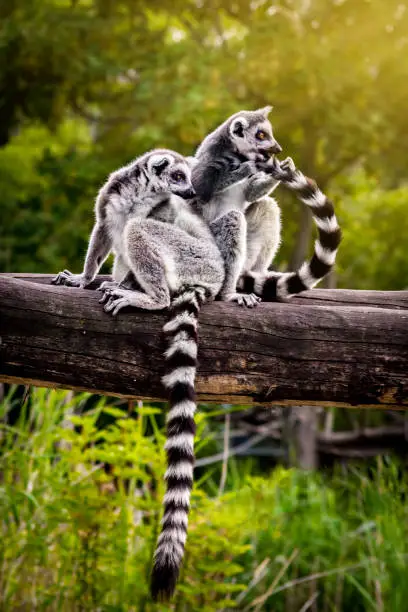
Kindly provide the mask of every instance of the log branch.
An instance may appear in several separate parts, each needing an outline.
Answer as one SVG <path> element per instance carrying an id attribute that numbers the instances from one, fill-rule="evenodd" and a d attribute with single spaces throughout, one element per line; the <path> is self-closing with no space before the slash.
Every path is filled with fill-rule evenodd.
<path id="1" fill-rule="evenodd" d="M 237 305 L 218 302 L 204 306 L 200 318 L 199 370 L 197 380 L 198 400 L 232 404 L 327 405 L 405 409 L 408 405 L 408 292 L 378 292 L 342 290 L 312 290 L 288 303 L 262 304 L 254 311 L 241 309 Z M 3 274 L 0 278 L 0 381 L 68 388 L 138 399 L 164 399 L 160 380 L 163 373 L 163 347 L 162 328 L 167 314 L 132 310 L 121 312 L 116 319 L 105 313 L 98 302 L 100 294 L 94 291 L 50 286 L 51 275 Z M 99 277 L 93 288 L 104 279 Z"/>

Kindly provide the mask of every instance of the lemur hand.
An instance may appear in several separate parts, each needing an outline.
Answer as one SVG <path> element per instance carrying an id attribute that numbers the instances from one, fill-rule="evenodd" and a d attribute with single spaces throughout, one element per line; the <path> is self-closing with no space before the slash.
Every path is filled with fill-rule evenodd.
<path id="1" fill-rule="evenodd" d="M 285 175 L 284 179 L 288 180 L 289 179 L 294 175 L 296 171 L 296 167 L 294 162 L 292 158 L 290 157 L 285 158 L 282 162 L 278 162 L 279 169 L 278 170 L 279 172 L 283 172 Z"/>
<path id="2" fill-rule="evenodd" d="M 51 284 L 56 285 L 64 285 L 72 287 L 78 287 L 83 288 L 90 283 L 92 279 L 88 280 L 84 278 L 83 274 L 72 274 L 69 270 L 65 270 L 58 273 L 56 277 L 51 280 Z"/>
<path id="3" fill-rule="evenodd" d="M 257 162 L 257 170 L 271 175 L 277 180 L 287 181 L 292 179 L 293 176 L 296 171 L 296 167 L 292 159 L 293 158 L 288 157 L 281 162 L 277 158 L 273 156 L 267 161 L 261 161 Z"/>

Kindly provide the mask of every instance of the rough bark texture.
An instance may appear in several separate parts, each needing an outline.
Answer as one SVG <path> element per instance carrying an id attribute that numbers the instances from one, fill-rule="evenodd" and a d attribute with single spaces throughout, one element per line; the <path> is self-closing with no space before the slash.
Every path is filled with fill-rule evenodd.
<path id="1" fill-rule="evenodd" d="M 262 304 L 254 311 L 219 302 L 204 306 L 200 319 L 200 346 L 197 388 L 200 400 L 236 404 L 308 404 L 400 408 L 408 407 L 408 292 L 373 292 L 332 290 L 312 290 L 289 303 Z M 116 319 L 105 313 L 98 302 L 100 294 L 94 291 L 50 286 L 49 275 L 0 275 L 0 380 L 77 389 L 135 398 L 164 399 L 159 377 L 163 374 L 163 342 L 161 328 L 166 319 L 166 313 L 154 314 L 136 310 L 122 311 Z"/>

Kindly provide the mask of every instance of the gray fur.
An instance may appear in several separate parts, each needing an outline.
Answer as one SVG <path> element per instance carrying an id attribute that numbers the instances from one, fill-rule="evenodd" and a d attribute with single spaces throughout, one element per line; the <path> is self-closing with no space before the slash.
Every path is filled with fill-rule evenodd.
<path id="1" fill-rule="evenodd" d="M 263 171 L 272 154 L 280 152 L 281 148 L 273 136 L 272 127 L 267 118 L 271 108 L 267 107 L 256 111 L 242 111 L 229 118 L 213 132 L 206 137 L 197 150 L 192 173 L 192 180 L 197 196 L 196 207 L 200 214 L 209 222 L 225 261 L 226 273 L 224 284 L 220 296 L 224 300 L 250 304 L 254 296 L 243 297 L 237 290 L 239 278 L 244 272 L 252 270 L 266 272 L 279 246 L 280 240 L 280 210 L 275 200 L 268 195 L 279 185 L 279 180 Z M 236 229 L 238 233 L 227 238 L 225 234 L 228 226 Z M 236 215 L 240 213 L 240 223 L 228 221 L 232 212 Z M 266 137 L 261 141 L 255 137 L 260 129 Z"/>
<path id="2" fill-rule="evenodd" d="M 82 274 L 73 274 L 66 270 L 62 272 L 53 280 L 54 284 L 62 284 L 77 287 L 85 287 L 90 284 L 111 251 L 115 252 L 115 262 L 113 268 L 113 277 L 119 283 L 130 269 L 129 262 L 123 251 L 123 237 L 126 224 L 131 219 L 147 219 L 157 208 L 157 219 L 164 210 L 167 216 L 180 206 L 182 201 L 174 199 L 174 206 L 163 206 L 171 194 L 185 198 L 194 195 L 191 183 L 191 168 L 184 157 L 175 152 L 164 149 L 157 149 L 145 154 L 111 174 L 98 193 L 95 205 L 95 225 L 92 231 Z M 176 173 L 182 173 L 185 179 L 179 182 L 174 180 Z"/>
<path id="3" fill-rule="evenodd" d="M 263 300 L 284 299 L 296 293 L 312 287 L 328 273 L 333 265 L 341 235 L 332 205 L 313 182 L 296 169 L 290 157 L 279 163 L 273 156 L 282 150 L 274 138 L 271 125 L 267 117 L 271 107 L 254 111 L 241 111 L 228 119 L 212 133 L 207 136 L 197 150 L 192 173 L 192 181 L 197 194 L 195 205 L 200 214 L 210 223 L 225 262 L 225 281 L 220 295 L 221 299 L 247 304 L 253 297 L 252 291 Z M 268 269 L 279 247 L 281 230 L 280 211 L 276 200 L 269 196 L 281 181 L 310 209 L 319 231 L 319 239 L 316 243 L 314 255 L 310 263 L 305 263 L 299 271 L 289 274 L 269 273 Z M 240 221 L 229 222 L 228 218 L 232 213 L 241 215 Z M 236 292 L 238 287 L 247 292 L 243 295 Z M 327 223 L 321 217 L 328 214 Z M 228 227 L 233 234 L 227 237 Z"/>
<path id="4" fill-rule="evenodd" d="M 159 310 L 170 306 L 172 296 L 178 294 L 186 286 L 200 286 L 205 289 L 208 297 L 214 298 L 219 292 L 224 276 L 223 261 L 210 230 L 206 223 L 190 210 L 188 204 L 177 196 L 172 196 L 168 201 L 169 215 L 172 224 L 151 218 L 146 219 L 132 218 L 128 220 L 122 236 L 123 252 L 120 252 L 121 260 L 125 259 L 139 286 L 139 290 L 129 289 L 124 286 L 123 277 L 112 282 L 104 282 L 99 289 L 104 292 L 105 310 L 115 315 L 125 306 L 129 306 L 151 310 Z"/>

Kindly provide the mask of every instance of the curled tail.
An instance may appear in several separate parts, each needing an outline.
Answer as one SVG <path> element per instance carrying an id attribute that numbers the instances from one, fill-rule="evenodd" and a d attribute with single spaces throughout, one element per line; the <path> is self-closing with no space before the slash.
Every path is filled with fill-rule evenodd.
<path id="1" fill-rule="evenodd" d="M 279 171 L 278 178 L 312 211 L 313 219 L 318 229 L 318 238 L 315 242 L 313 255 L 310 261 L 305 261 L 298 271 L 286 273 L 273 272 L 263 275 L 253 273 L 245 275 L 243 281 L 243 291 L 248 292 L 254 292 L 265 301 L 273 301 L 286 299 L 296 294 L 312 288 L 330 272 L 334 265 L 339 244 L 341 240 L 341 231 L 336 218 L 332 202 L 321 192 L 315 181 L 305 176 L 298 170 L 292 168 L 288 171 Z"/>
<path id="2" fill-rule="evenodd" d="M 166 487 L 162 525 L 155 552 L 151 581 L 151 593 L 154 600 L 166 601 L 171 597 L 175 589 L 184 553 L 190 504 L 190 495 L 193 484 L 194 444 L 195 425 L 194 418 L 196 407 L 194 386 L 197 363 L 197 334 L 198 314 L 205 297 L 205 290 L 198 287 L 184 290 L 172 301 L 170 318 L 163 329 L 166 335 L 168 346 L 165 355 L 167 373 L 163 378 L 163 383 L 169 394 L 169 411 L 167 417 L 167 441 L 165 447 L 167 454 L 168 467 L 165 475 Z"/>

